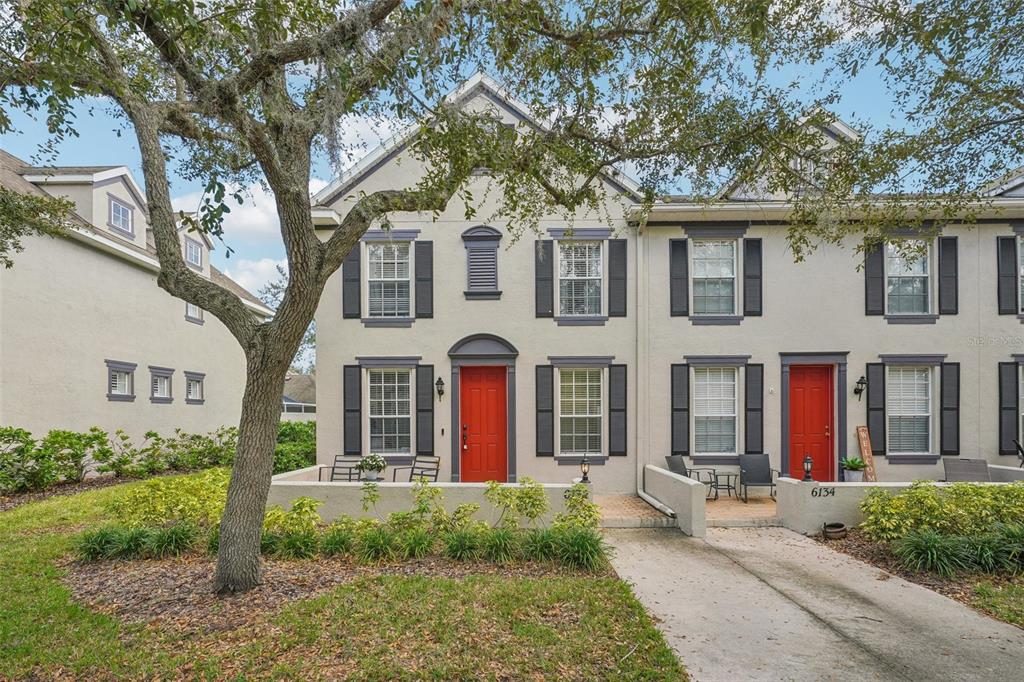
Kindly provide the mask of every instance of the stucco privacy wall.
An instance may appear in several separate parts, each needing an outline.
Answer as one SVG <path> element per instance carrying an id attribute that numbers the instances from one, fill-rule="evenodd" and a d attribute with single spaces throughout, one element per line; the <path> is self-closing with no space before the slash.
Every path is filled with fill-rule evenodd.
<path id="1" fill-rule="evenodd" d="M 578 464 L 559 464 L 556 458 L 535 456 L 535 366 L 550 364 L 549 356 L 614 356 L 614 363 L 627 365 L 627 421 L 628 455 L 612 457 L 592 467 L 590 475 L 596 490 L 607 492 L 634 492 L 636 488 L 636 391 L 635 316 L 637 308 L 635 286 L 628 285 L 627 317 L 610 317 L 603 326 L 587 327 L 558 326 L 552 318 L 535 318 L 534 267 L 536 234 L 526 233 L 517 238 L 507 230 L 507 221 L 492 218 L 498 203 L 486 177 L 475 177 L 468 183 L 473 196 L 481 200 L 475 219 L 466 220 L 465 208 L 456 198 L 436 218 L 429 214 L 396 213 L 390 216 L 394 229 L 419 229 L 417 239 L 433 241 L 433 317 L 416 319 L 410 329 L 368 328 L 357 319 L 342 319 L 342 272 L 337 272 L 327 284 L 317 312 L 317 408 L 318 463 L 329 464 L 342 450 L 342 366 L 355 364 L 360 356 L 420 357 L 419 364 L 433 365 L 435 378 L 442 377 L 448 389 L 442 399 L 434 395 L 434 449 L 441 458 L 440 480 L 452 479 L 452 435 L 459 430 L 452 420 L 452 365 L 447 351 L 462 338 L 483 332 L 503 338 L 518 350 L 515 366 L 515 420 L 516 480 L 528 476 L 544 482 L 568 482 L 580 475 Z M 466 229 L 482 223 L 502 231 L 498 254 L 498 288 L 502 291 L 500 300 L 466 300 L 466 248 L 461 236 Z M 331 203 L 344 216 L 356 195 L 381 189 L 413 185 L 423 166 L 407 153 L 400 153 Z M 632 270 L 636 246 L 635 233 L 625 222 L 626 203 L 613 197 L 606 206 L 616 232 L 614 238 L 628 239 L 628 268 Z M 608 228 L 608 218 L 602 215 L 580 213 L 572 223 L 557 215 L 545 216 L 540 221 L 541 228 Z M 366 408 L 364 394 L 363 420 L 365 441 Z M 331 231 L 320 230 L 321 238 L 329 238 Z M 607 379 L 604 402 L 607 409 Z"/>
<path id="2" fill-rule="evenodd" d="M 703 483 L 652 465 L 646 465 L 643 474 L 643 491 L 671 509 L 675 515 L 677 527 L 685 533 L 694 537 L 706 537 L 706 489 Z"/>
<path id="3" fill-rule="evenodd" d="M 329 522 L 343 515 L 355 518 L 386 518 L 390 513 L 410 511 L 414 503 L 412 483 L 394 483 L 386 482 L 378 484 L 379 502 L 368 512 L 362 509 L 362 482 L 316 482 L 318 466 L 304 469 L 275 476 L 272 481 L 267 502 L 268 506 L 279 505 L 287 509 L 297 497 L 310 497 L 324 502 L 318 511 L 323 519 Z M 431 483 L 431 487 L 437 487 L 443 492 L 440 502 L 447 511 L 452 512 L 461 504 L 478 504 L 481 508 L 473 518 L 494 524 L 499 518 L 501 513 L 484 498 L 486 483 Z M 562 484 L 544 484 L 544 488 L 549 504 L 549 510 L 538 522 L 544 525 L 551 524 L 556 514 L 565 511 L 565 493 L 571 486 Z"/>
<path id="4" fill-rule="evenodd" d="M 156 274 L 71 240 L 36 237 L 25 240 L 25 251 L 16 255 L 14 268 L 0 270 L 0 424 L 22 427 L 40 435 L 53 428 L 83 430 L 95 425 L 111 432 L 121 427 L 138 441 L 148 429 L 169 435 L 176 427 L 195 433 L 238 424 L 245 373 L 243 354 L 237 342 L 214 316 L 207 314 L 203 326 L 185 321 L 185 303 L 157 287 Z M 107 401 L 107 359 L 135 363 L 135 402 Z M 150 365 L 174 369 L 171 404 L 150 403 Z M 185 402 L 185 371 L 205 373 L 205 404 L 191 405 Z"/>
<path id="5" fill-rule="evenodd" d="M 648 358 L 648 370 L 642 373 L 641 404 L 651 406 L 641 414 L 641 434 L 650 434 L 650 446 L 640 448 L 646 463 L 660 463 L 671 447 L 670 411 L 668 404 L 671 388 L 670 364 L 686 362 L 685 356 L 749 355 L 747 362 L 764 364 L 764 446 L 775 468 L 782 468 L 782 353 L 809 354 L 846 354 L 846 431 L 840 445 L 850 457 L 859 456 L 855 427 L 866 424 L 866 396 L 856 397 L 852 389 L 868 363 L 878 363 L 880 354 L 945 355 L 945 362 L 960 362 L 960 457 L 986 459 L 993 464 L 1016 465 L 1016 457 L 998 455 L 998 362 L 1013 362 L 1012 354 L 1024 352 L 1024 328 L 1016 315 L 998 315 L 996 301 L 996 237 L 1015 235 L 1009 223 L 946 228 L 942 233 L 958 237 L 959 265 L 959 313 L 941 316 L 932 324 L 890 324 L 884 317 L 864 315 L 864 276 L 854 240 L 846 240 L 841 247 L 822 247 L 801 263 L 795 263 L 785 240 L 785 226 L 750 226 L 744 236 L 763 239 L 763 315 L 746 317 L 736 326 L 701 326 L 693 324 L 693 317 L 671 317 L 669 305 L 669 240 L 687 237 L 686 226 L 649 226 L 640 241 L 644 265 L 640 281 L 641 301 L 647 300 L 638 336 L 642 355 Z M 941 460 L 933 464 L 893 464 L 884 456 L 874 458 L 880 481 L 910 481 L 925 478 L 942 478 Z M 718 469 L 734 468 L 716 462 Z M 714 223 L 700 223 L 706 230 Z"/>
<path id="6" fill-rule="evenodd" d="M 989 474 L 993 482 L 1005 482 L 1024 481 L 1024 468 L 1003 466 L 989 465 Z"/>

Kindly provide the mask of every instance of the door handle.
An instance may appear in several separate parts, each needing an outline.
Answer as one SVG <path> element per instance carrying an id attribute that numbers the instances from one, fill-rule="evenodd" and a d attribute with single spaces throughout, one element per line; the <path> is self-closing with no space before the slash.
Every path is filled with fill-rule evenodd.
<path id="1" fill-rule="evenodd" d="M 830 432 L 830 426 L 826 425 L 824 429 L 824 434 L 826 437 L 830 437 L 831 433 Z"/>
<path id="2" fill-rule="evenodd" d="M 463 424 L 462 429 L 462 439 L 463 449 L 468 449 L 467 441 L 468 437 L 468 424 Z"/>

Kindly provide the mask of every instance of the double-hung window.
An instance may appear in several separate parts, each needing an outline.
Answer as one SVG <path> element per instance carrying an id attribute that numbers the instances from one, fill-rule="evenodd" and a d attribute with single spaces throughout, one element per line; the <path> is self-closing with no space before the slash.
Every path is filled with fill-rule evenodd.
<path id="1" fill-rule="evenodd" d="M 203 264 L 202 249 L 201 245 L 196 241 L 186 238 L 185 241 L 185 255 L 187 263 L 193 267 L 201 269 Z"/>
<path id="2" fill-rule="evenodd" d="M 886 370 L 886 404 L 888 448 L 887 452 L 893 454 L 928 454 L 932 452 L 933 376 L 932 368 L 924 366 L 888 366 Z"/>
<path id="3" fill-rule="evenodd" d="M 736 240 L 697 239 L 693 240 L 693 315 L 736 315 L 737 244 Z"/>
<path id="4" fill-rule="evenodd" d="M 559 272 L 559 316 L 601 316 L 602 308 L 601 294 L 602 286 L 602 242 L 595 241 L 573 242 L 559 242 L 558 268 Z"/>
<path id="5" fill-rule="evenodd" d="M 205 375 L 201 373 L 185 371 L 186 387 L 186 404 L 203 404 L 205 399 Z"/>
<path id="6" fill-rule="evenodd" d="M 411 308 L 410 303 L 410 246 L 408 242 L 384 242 L 367 244 L 369 271 L 368 279 L 369 291 L 369 317 L 409 317 Z"/>
<path id="7" fill-rule="evenodd" d="M 411 372 L 407 370 L 382 370 L 374 369 L 369 371 L 369 410 L 370 452 L 376 454 L 409 454 L 411 450 Z"/>
<path id="8" fill-rule="evenodd" d="M 693 406 L 694 418 L 694 453 L 699 454 L 737 454 L 737 441 L 738 370 L 734 367 L 699 367 L 694 369 Z"/>
<path id="9" fill-rule="evenodd" d="M 172 400 L 172 380 L 173 370 L 168 368 L 150 366 L 151 378 L 151 389 L 150 396 L 151 402 L 160 403 L 170 403 Z"/>
<path id="10" fill-rule="evenodd" d="M 559 431 L 560 455 L 597 456 L 602 455 L 602 378 L 603 370 L 599 368 L 559 368 Z"/>
<path id="11" fill-rule="evenodd" d="M 110 222 L 111 226 L 126 233 L 133 234 L 133 212 L 131 207 L 110 197 L 109 204 Z"/>
<path id="12" fill-rule="evenodd" d="M 886 313 L 893 315 L 908 314 L 926 314 L 930 312 L 930 260 L 926 245 L 919 241 L 907 242 L 901 247 L 891 244 L 886 245 Z"/>

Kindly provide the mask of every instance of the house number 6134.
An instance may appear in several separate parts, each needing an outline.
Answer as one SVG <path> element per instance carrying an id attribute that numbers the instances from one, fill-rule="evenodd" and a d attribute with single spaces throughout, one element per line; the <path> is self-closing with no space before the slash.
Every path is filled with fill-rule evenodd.
<path id="1" fill-rule="evenodd" d="M 834 496 L 835 492 L 835 487 L 818 487 L 813 489 L 811 493 L 812 497 L 829 497 Z"/>

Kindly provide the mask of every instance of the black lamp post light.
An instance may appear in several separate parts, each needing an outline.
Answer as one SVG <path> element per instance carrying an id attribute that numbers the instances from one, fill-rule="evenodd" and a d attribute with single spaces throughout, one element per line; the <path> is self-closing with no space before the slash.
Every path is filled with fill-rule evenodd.
<path id="1" fill-rule="evenodd" d="M 589 479 L 590 463 L 588 458 L 585 454 L 580 462 L 581 478 L 581 482 L 585 483 L 589 483 Z"/>
<path id="2" fill-rule="evenodd" d="M 802 480 L 805 482 L 812 482 L 813 480 L 811 473 L 813 461 L 809 454 L 806 454 L 803 463 L 804 476 Z"/>

